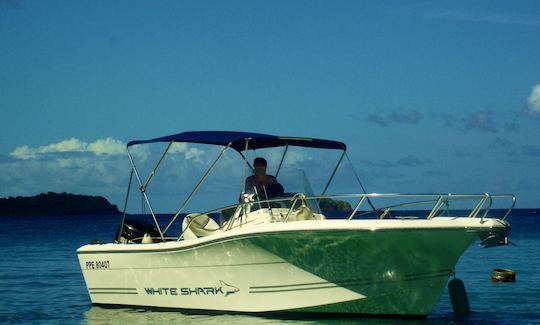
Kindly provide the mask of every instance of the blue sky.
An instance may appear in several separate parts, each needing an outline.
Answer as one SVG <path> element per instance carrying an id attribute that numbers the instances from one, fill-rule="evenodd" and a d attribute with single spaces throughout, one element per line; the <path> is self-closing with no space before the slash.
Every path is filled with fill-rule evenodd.
<path id="1" fill-rule="evenodd" d="M 50 1 L 0 0 L 0 130 L 0 196 L 4 197 L 53 191 L 103 195 L 120 205 L 129 171 L 123 145 L 131 139 L 141 139 L 193 130 L 232 130 L 335 139 L 347 142 L 351 159 L 369 192 L 465 192 L 516 193 L 519 207 L 540 207 L 540 5 L 537 1 L 172 1 Z M 183 147 L 177 150 L 191 159 L 197 159 L 195 148 Z"/>

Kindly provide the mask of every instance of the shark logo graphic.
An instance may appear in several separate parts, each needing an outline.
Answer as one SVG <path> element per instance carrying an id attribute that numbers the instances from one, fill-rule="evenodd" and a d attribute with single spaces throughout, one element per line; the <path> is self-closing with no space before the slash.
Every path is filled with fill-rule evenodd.
<path id="1" fill-rule="evenodd" d="M 224 297 L 226 297 L 232 294 L 234 294 L 240 291 L 241 290 L 237 287 L 231 285 L 221 280 L 220 279 L 221 288 L 223 289 L 224 293 Z"/>

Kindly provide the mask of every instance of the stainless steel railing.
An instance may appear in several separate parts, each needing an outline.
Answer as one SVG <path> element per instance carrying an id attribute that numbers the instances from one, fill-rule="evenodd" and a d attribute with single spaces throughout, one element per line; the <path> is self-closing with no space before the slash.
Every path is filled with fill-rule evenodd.
<path id="1" fill-rule="evenodd" d="M 247 220 L 244 215 L 246 210 L 246 206 L 251 205 L 268 206 L 271 210 L 271 203 L 277 203 L 284 202 L 286 206 L 290 204 L 285 218 L 281 222 L 287 222 L 290 216 L 294 211 L 299 200 L 305 201 L 327 199 L 335 200 L 344 199 L 357 199 L 358 201 L 350 214 L 342 219 L 352 220 L 367 215 L 376 215 L 380 220 L 391 216 L 391 212 L 400 209 L 429 204 L 433 205 L 430 209 L 426 209 L 428 212 L 426 219 L 431 219 L 437 216 L 443 207 L 450 212 L 450 204 L 461 201 L 471 201 L 472 207 L 465 209 L 459 209 L 459 211 L 468 211 L 466 216 L 470 218 L 475 218 L 480 217 L 482 222 L 492 209 L 494 200 L 509 200 L 509 206 L 505 214 L 502 219 L 505 220 L 515 206 L 516 202 L 515 196 L 511 194 L 490 194 L 486 193 L 476 194 L 455 194 L 427 193 L 413 194 L 391 193 L 352 194 L 336 195 L 308 196 L 298 193 L 292 197 L 257 200 L 250 202 L 231 205 L 201 213 L 202 214 L 215 214 L 227 209 L 235 209 L 236 213 L 227 223 L 221 226 L 221 230 L 227 231 L 231 229 L 235 218 L 240 219 L 239 226 L 247 222 Z M 362 205 L 370 199 L 411 199 L 411 201 L 385 206 L 377 209 L 373 209 L 359 213 Z M 183 237 L 183 231 L 181 231 L 179 239 Z"/>

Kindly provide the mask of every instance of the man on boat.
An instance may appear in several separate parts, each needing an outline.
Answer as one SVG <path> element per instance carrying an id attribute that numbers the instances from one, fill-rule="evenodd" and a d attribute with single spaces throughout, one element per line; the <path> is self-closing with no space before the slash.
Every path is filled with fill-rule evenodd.
<path id="1" fill-rule="evenodd" d="M 269 198 L 281 195 L 284 191 L 283 187 L 279 184 L 274 176 L 266 174 L 267 165 L 267 161 L 261 157 L 255 158 L 253 163 L 254 171 L 254 175 L 247 177 L 245 183 L 246 193 L 257 193 L 260 198 L 264 198 L 265 197 Z"/>

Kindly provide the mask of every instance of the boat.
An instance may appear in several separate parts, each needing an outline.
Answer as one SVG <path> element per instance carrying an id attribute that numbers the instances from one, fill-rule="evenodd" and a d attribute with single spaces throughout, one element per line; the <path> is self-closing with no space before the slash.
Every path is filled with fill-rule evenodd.
<path id="1" fill-rule="evenodd" d="M 358 183 L 360 189 L 357 193 L 329 194 L 328 189 L 340 168 L 348 161 L 347 148 L 343 142 L 312 138 L 278 136 L 256 133 L 220 131 L 187 132 L 146 140 L 135 140 L 126 144 L 131 170 L 124 212 L 127 208 L 130 189 L 135 186 L 149 212 L 150 223 L 135 220 L 123 212 L 117 235 L 108 243 L 92 243 L 78 248 L 77 255 L 92 304 L 100 306 L 122 306 L 169 309 L 197 313 L 306 314 L 310 313 L 409 317 L 425 317 L 429 315 L 442 293 L 459 258 L 471 244 L 478 241 L 486 247 L 508 244 L 510 226 L 506 219 L 517 200 L 513 194 L 367 193 L 354 169 L 350 180 Z M 173 144 L 213 146 L 219 148 L 216 159 L 210 162 L 201 179 L 166 224 L 154 209 L 149 188 L 162 163 L 167 159 Z M 305 173 L 301 173 L 302 190 L 290 191 L 287 186 L 270 195 L 270 189 L 247 188 L 246 180 L 254 167 L 248 157 L 256 150 L 281 150 L 275 175 L 278 182 L 284 175 L 283 166 L 292 148 L 338 153 L 320 193 L 313 193 Z M 210 207 L 203 211 L 184 211 L 226 153 L 231 151 L 240 159 L 238 189 L 232 195 L 235 199 L 226 206 Z M 132 152 L 133 148 L 158 143 L 167 147 L 145 179 L 139 171 Z M 321 208 L 323 202 L 345 202 L 352 202 L 350 209 L 328 212 Z M 490 217 L 495 202 L 502 202 L 507 212 L 501 219 Z M 396 199 L 398 203 L 381 206 L 376 203 Z M 423 212 L 415 210 L 416 206 L 429 206 Z M 178 229 L 178 235 L 169 235 L 173 229 Z"/>

